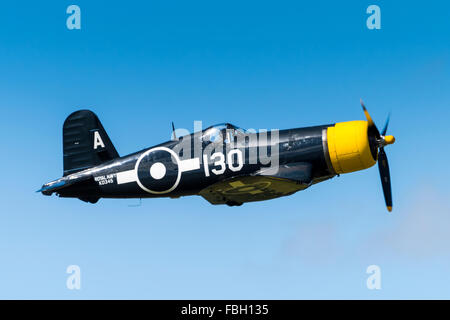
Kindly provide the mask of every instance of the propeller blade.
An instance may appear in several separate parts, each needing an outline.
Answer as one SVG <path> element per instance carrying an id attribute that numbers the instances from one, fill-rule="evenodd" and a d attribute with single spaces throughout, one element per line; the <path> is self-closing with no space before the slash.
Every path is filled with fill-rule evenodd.
<path id="1" fill-rule="evenodd" d="M 388 211 L 391 212 L 393 204 L 392 201 L 391 183 L 390 176 L 388 161 L 387 156 L 385 152 L 383 147 L 381 147 L 378 154 L 378 164 L 383 191 L 386 204 Z"/>
<path id="2" fill-rule="evenodd" d="M 360 102 L 363 109 L 364 113 L 369 125 L 368 127 L 369 133 L 373 133 L 377 139 L 380 139 L 381 137 L 379 131 L 376 126 L 370 115 L 365 106 L 361 98 L 360 101 Z"/>
<path id="3" fill-rule="evenodd" d="M 385 124 L 383 129 L 382 130 L 381 135 L 385 136 L 385 134 L 386 134 L 390 119 L 390 113 L 389 113 Z"/>

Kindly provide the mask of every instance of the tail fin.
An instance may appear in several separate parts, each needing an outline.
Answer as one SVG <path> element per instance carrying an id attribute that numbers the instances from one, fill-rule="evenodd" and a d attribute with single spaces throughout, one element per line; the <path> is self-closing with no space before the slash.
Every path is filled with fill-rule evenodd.
<path id="1" fill-rule="evenodd" d="M 64 176 L 94 166 L 101 164 L 103 162 L 120 157 L 97 116 L 92 111 L 86 110 L 79 110 L 68 116 L 63 125 L 63 148 L 64 170 Z"/>

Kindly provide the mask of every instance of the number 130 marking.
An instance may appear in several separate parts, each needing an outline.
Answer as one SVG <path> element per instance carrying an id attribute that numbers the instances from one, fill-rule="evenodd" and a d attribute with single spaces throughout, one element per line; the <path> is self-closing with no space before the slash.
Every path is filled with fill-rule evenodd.
<path id="1" fill-rule="evenodd" d="M 227 157 L 227 161 L 228 167 L 231 171 L 236 172 L 241 170 L 243 166 L 243 160 L 242 151 L 238 149 L 233 149 L 228 152 Z M 217 152 L 211 155 L 210 160 L 214 160 L 214 166 L 219 168 L 215 168 L 210 171 L 216 175 L 219 175 L 224 173 L 226 169 L 225 158 L 224 154 L 221 152 Z M 203 158 L 203 162 L 205 174 L 206 178 L 210 176 L 208 161 L 208 155 L 204 153 Z M 233 163 L 233 155 L 236 154 L 237 158 L 237 163 Z"/>

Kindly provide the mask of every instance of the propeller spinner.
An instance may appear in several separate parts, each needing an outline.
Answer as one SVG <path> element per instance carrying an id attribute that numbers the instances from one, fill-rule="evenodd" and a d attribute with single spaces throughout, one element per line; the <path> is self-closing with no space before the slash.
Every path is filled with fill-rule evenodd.
<path id="1" fill-rule="evenodd" d="M 391 183 L 390 174 L 387 156 L 384 150 L 384 146 L 395 143 L 395 137 L 391 135 L 386 135 L 390 117 L 388 116 L 387 120 L 381 134 L 373 121 L 362 100 L 360 101 L 363 109 L 365 115 L 368 122 L 368 135 L 370 148 L 374 159 L 378 159 L 378 164 L 382 186 L 384 196 L 387 208 L 390 213 L 393 205 L 392 198 Z"/>

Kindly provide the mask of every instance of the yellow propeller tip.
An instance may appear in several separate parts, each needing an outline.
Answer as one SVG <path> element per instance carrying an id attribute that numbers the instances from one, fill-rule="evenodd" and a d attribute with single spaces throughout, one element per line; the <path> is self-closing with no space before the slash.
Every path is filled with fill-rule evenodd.
<path id="1" fill-rule="evenodd" d="M 369 124 L 369 126 L 374 126 L 374 123 L 371 117 L 362 100 L 360 100 L 362 108 L 363 108 L 363 111 L 367 120 Z"/>
<path id="2" fill-rule="evenodd" d="M 384 137 L 384 140 L 387 145 L 392 144 L 395 142 L 395 137 L 391 135 L 388 135 Z"/>
<path id="3" fill-rule="evenodd" d="M 392 206 L 387 206 L 387 209 L 390 213 L 392 210 Z"/>

